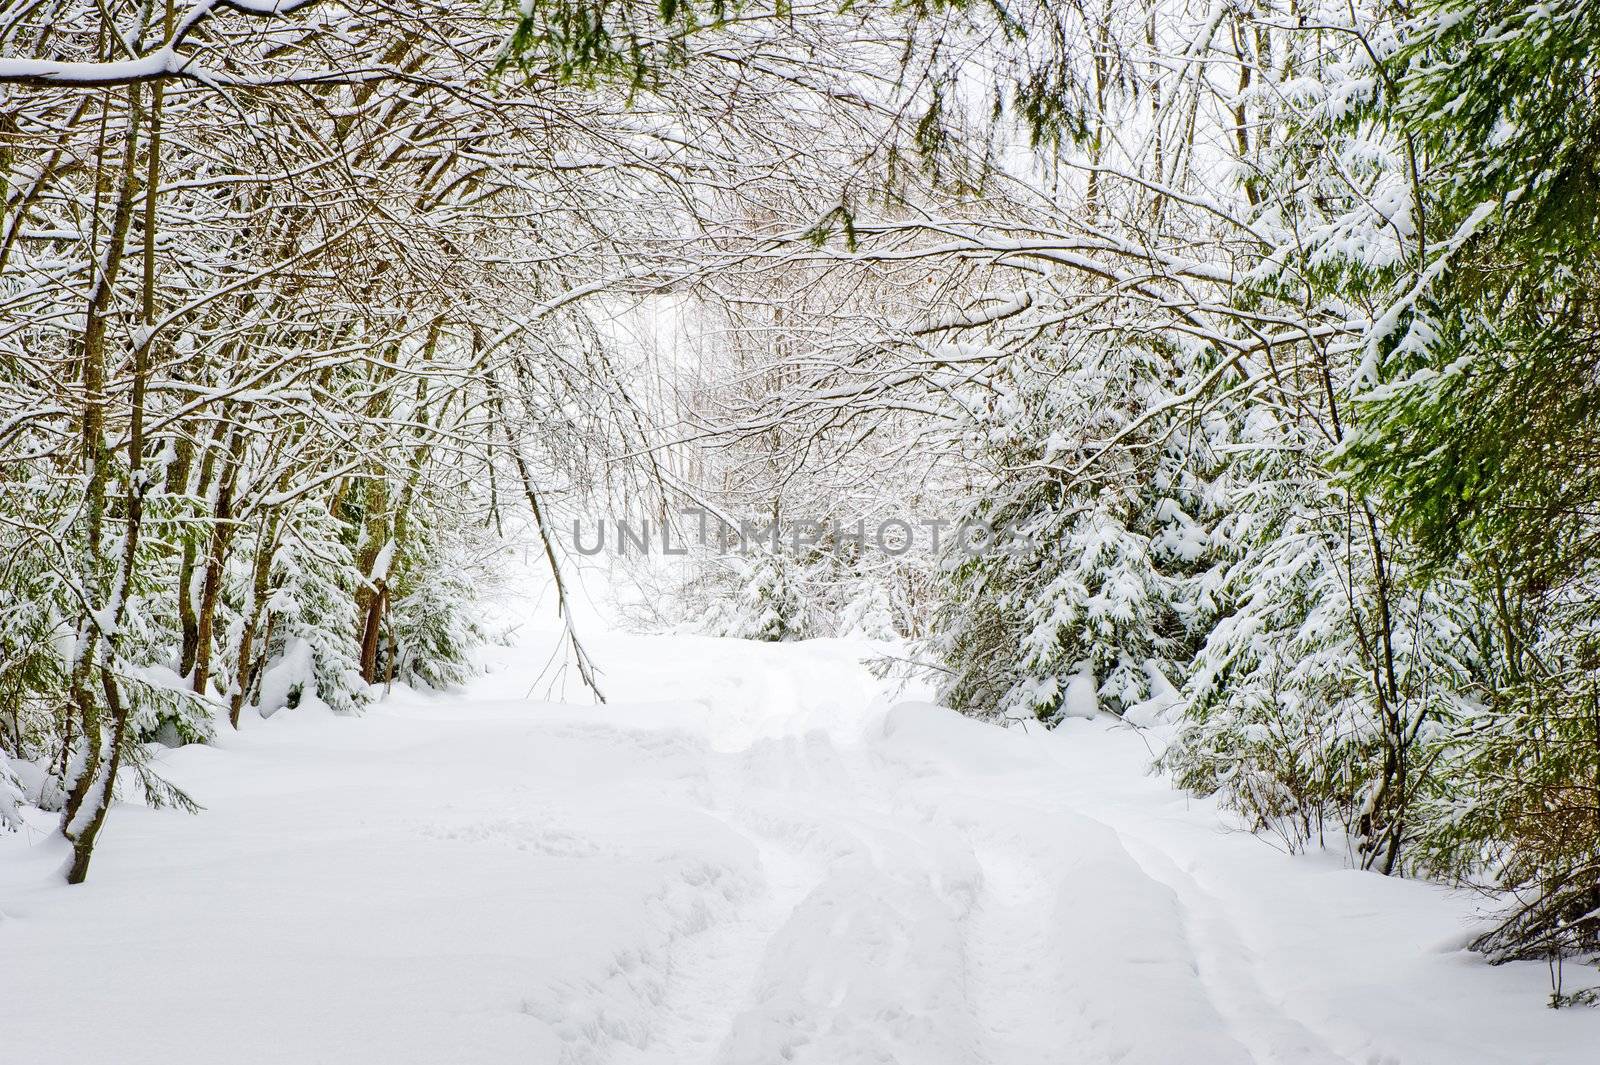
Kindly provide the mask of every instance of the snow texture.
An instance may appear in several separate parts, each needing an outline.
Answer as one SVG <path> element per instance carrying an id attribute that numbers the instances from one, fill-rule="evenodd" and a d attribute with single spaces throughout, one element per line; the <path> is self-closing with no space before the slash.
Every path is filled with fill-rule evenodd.
<path id="1" fill-rule="evenodd" d="M 1594 1062 L 1600 1013 L 1546 1010 L 1543 965 L 1488 966 L 1462 950 L 1476 902 L 1436 887 L 1344 869 L 1333 857 L 1288 858 L 1145 772 L 1152 755 L 1139 731 L 1100 720 L 1069 720 L 1054 732 L 982 724 L 925 703 L 891 703 L 859 661 L 864 647 L 840 640 L 771 645 L 698 637 L 604 637 L 611 705 L 560 706 L 527 699 L 548 645 L 495 650 L 491 670 L 462 694 L 398 694 L 355 719 L 313 705 L 246 722 L 245 731 L 163 754 L 159 768 L 208 807 L 198 817 L 125 805 L 103 843 L 89 884 L 69 889 L 50 874 L 65 855 L 43 821 L 0 840 L 0 1060 L 98 1065 L 331 1062 L 347 1065 L 599 1065 L 1515 1065 Z"/>

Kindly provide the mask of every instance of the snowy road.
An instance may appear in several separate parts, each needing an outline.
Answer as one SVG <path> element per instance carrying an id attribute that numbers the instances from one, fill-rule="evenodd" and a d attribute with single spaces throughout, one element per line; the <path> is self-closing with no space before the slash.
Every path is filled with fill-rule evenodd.
<path id="1" fill-rule="evenodd" d="M 119 807 L 88 885 L 70 890 L 47 881 L 61 854 L 44 836 L 0 840 L 0 1062 L 111 1065 L 212 1063 L 750 1065 L 1367 1065 L 1593 1063 L 1600 1013 L 1545 1010 L 1542 966 L 1488 968 L 1458 949 L 1473 902 L 1432 887 L 1346 871 L 1330 856 L 1290 859 L 1141 772 L 1150 755 L 1137 733 L 1079 721 L 1049 735 L 1002 732 L 917 703 L 890 707 L 846 643 L 768 646 L 689 638 L 609 637 L 602 646 L 614 702 L 604 709 L 528 703 L 532 656 L 500 651 L 502 666 L 463 696 L 399 697 L 358 720 L 288 713 L 211 747 L 172 751 L 163 770 L 209 808 L 200 817 Z"/>

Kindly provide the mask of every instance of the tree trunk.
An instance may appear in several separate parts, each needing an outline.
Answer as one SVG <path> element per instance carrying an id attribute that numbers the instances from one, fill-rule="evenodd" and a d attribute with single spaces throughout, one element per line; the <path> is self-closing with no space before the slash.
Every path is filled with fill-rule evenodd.
<path id="1" fill-rule="evenodd" d="M 232 429 L 214 509 L 211 540 L 203 577 L 196 621 L 196 645 L 191 689 L 202 696 L 206 693 L 211 670 L 215 616 L 220 596 L 224 563 L 227 556 L 227 548 L 234 534 L 233 496 L 244 445 L 244 433 L 236 426 Z"/>

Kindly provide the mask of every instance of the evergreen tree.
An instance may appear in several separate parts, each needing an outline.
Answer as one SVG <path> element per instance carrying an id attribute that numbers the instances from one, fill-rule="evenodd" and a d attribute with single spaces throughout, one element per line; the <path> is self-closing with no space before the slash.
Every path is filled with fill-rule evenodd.
<path id="1" fill-rule="evenodd" d="M 1444 1 L 1426 5 L 1378 70 L 1390 89 L 1372 117 L 1421 162 L 1410 174 L 1422 198 L 1409 271 L 1392 284 L 1369 336 L 1383 385 L 1367 395 L 1361 425 L 1340 456 L 1357 489 L 1377 496 L 1434 572 L 1459 575 L 1487 607 L 1491 670 L 1440 767 L 1451 783 L 1440 791 L 1425 851 L 1436 871 L 1514 889 L 1520 898 L 1505 926 L 1481 942 L 1499 958 L 1600 947 L 1600 782 L 1595 761 L 1600 732 L 1595 706 L 1597 648 L 1590 609 L 1600 589 L 1593 560 L 1600 545 L 1600 454 L 1593 429 L 1600 420 L 1600 321 L 1595 297 L 1600 281 L 1600 90 L 1592 73 L 1600 27 L 1592 2 Z"/>
<path id="2" fill-rule="evenodd" d="M 1474 636 L 1482 628 L 1469 591 L 1459 582 L 1435 581 L 1385 585 L 1371 562 L 1381 530 L 1351 520 L 1362 513 L 1316 459 L 1322 449 L 1298 426 L 1259 408 L 1246 413 L 1232 456 L 1230 515 L 1217 530 L 1229 557 L 1216 590 L 1222 615 L 1193 662 L 1183 721 L 1161 760 L 1184 786 L 1214 794 L 1295 849 L 1325 840 L 1329 825 L 1353 837 L 1363 861 L 1393 872 L 1424 818 L 1417 806 L 1449 724 L 1460 718 L 1481 667 Z"/>
<path id="3" fill-rule="evenodd" d="M 943 696 L 953 705 L 979 714 L 1032 717 L 1052 724 L 1070 710 L 1065 699 L 1075 677 L 1089 677 L 1099 705 L 1119 715 L 1167 697 L 1210 621 L 1203 581 L 1214 560 L 1204 522 L 1215 520 L 1210 429 L 1178 414 L 1136 423 L 1142 412 L 1165 405 L 1175 393 L 1171 354 L 1112 337 L 1095 337 L 1062 359 L 1059 371 L 1019 374 L 1011 390 L 985 412 L 975 439 L 990 479 L 980 485 L 968 522 L 993 531 L 994 540 L 973 557 L 952 559 L 932 649 L 951 670 Z"/>
<path id="4" fill-rule="evenodd" d="M 358 713 L 369 698 L 361 673 L 355 636 L 359 627 L 354 593 L 362 577 L 347 547 L 348 530 L 316 499 L 299 502 L 286 523 L 284 535 L 272 557 L 271 593 L 268 601 L 263 669 L 257 683 L 257 705 L 265 713 L 297 705 L 313 696 L 339 713 Z"/>

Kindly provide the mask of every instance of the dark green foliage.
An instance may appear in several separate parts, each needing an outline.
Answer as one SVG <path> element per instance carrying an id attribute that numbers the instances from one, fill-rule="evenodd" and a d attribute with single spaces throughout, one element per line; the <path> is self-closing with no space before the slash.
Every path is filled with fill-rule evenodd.
<path id="1" fill-rule="evenodd" d="M 1600 5 L 1586 0 L 1472 3 L 1451 0 L 1431 6 L 1408 44 L 1387 61 L 1396 104 L 1379 118 L 1413 147 L 1428 214 L 1419 231 L 1414 276 L 1400 284 L 1386 319 L 1384 385 L 1362 407 L 1363 426 L 1338 457 L 1357 489 L 1379 499 L 1431 569 L 1463 574 L 1494 611 L 1494 672 L 1485 678 L 1481 712 L 1463 723 L 1441 755 L 1421 852 L 1430 868 L 1466 879 L 1486 878 L 1518 897 L 1504 924 L 1479 942 L 1495 958 L 1558 956 L 1600 948 L 1600 648 L 1595 635 L 1596 548 L 1600 546 L 1600 270 L 1600 75 Z"/>
<path id="2" fill-rule="evenodd" d="M 1454 0 L 1436 6 L 1424 33 L 1390 62 L 1401 96 L 1393 122 L 1429 159 L 1426 282 L 1414 307 L 1397 306 L 1396 324 L 1406 326 L 1387 377 L 1398 384 L 1371 405 L 1369 428 L 1347 449 L 1346 461 L 1364 487 L 1383 494 L 1404 526 L 1436 560 L 1490 556 L 1528 592 L 1567 579 L 1595 547 L 1595 518 L 1600 515 L 1600 450 L 1593 431 L 1600 408 L 1600 322 L 1596 306 L 1596 251 L 1600 251 L 1600 81 L 1592 58 L 1600 52 L 1600 6 L 1592 2 L 1467 4 Z"/>
<path id="3" fill-rule="evenodd" d="M 1038 148 L 1047 144 L 1059 145 L 1064 139 L 1080 143 L 1089 137 L 1090 131 L 1085 119 L 1086 103 L 1078 98 L 1079 87 L 1066 69 L 1058 66 L 1050 70 L 1035 71 L 1015 87 L 1014 96 L 1016 110 L 1029 128 L 1032 147 Z"/>

